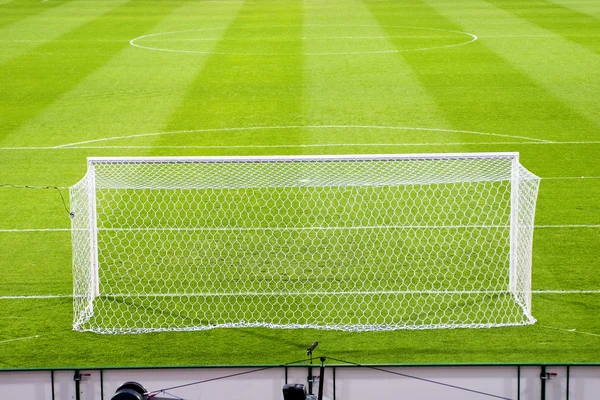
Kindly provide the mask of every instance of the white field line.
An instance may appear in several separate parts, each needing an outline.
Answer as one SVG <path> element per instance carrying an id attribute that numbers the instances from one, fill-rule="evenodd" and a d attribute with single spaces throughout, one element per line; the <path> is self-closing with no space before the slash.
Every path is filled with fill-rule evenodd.
<path id="1" fill-rule="evenodd" d="M 71 294 L 59 294 L 55 295 L 26 295 L 4 296 L 0 296 L 0 300 L 10 300 L 31 299 L 50 299 L 67 298 L 71 298 L 74 296 Z"/>
<path id="2" fill-rule="evenodd" d="M 233 38 L 225 38 L 227 39 L 219 38 L 161 38 L 147 39 L 148 42 L 183 42 L 206 41 L 261 41 L 265 40 L 272 41 L 306 40 L 333 39 L 403 39 L 450 39 L 454 38 L 453 36 L 433 35 L 404 35 L 402 36 L 315 36 L 293 37 L 255 37 Z"/>
<path id="3" fill-rule="evenodd" d="M 372 226 L 323 226 L 287 227 L 223 227 L 205 228 L 201 227 L 183 228 L 174 227 L 154 228 L 98 228 L 97 231 L 189 231 L 226 231 L 230 232 L 237 231 L 308 231 L 315 230 L 319 231 L 352 230 L 356 230 L 403 229 L 464 229 L 473 228 L 496 229 L 510 229 L 509 225 L 499 225 L 479 226 L 471 225 L 437 226 L 415 225 L 374 225 Z"/>
<path id="4" fill-rule="evenodd" d="M 71 231 L 71 228 L 25 228 L 21 229 L 0 229 L 0 233 L 14 233 L 21 232 L 19 233 L 34 232 L 54 232 Z"/>
<path id="5" fill-rule="evenodd" d="M 358 40 L 381 39 L 440 39 L 453 38 L 450 36 L 325 36 L 321 37 L 317 36 L 299 37 L 295 37 L 281 38 L 280 37 L 246 38 L 230 38 L 226 39 L 220 38 L 192 38 L 170 39 L 166 38 L 160 39 L 148 39 L 145 41 L 154 43 L 171 42 L 199 42 L 230 41 L 241 41 L 245 42 L 262 41 L 277 41 L 306 40 L 316 40 L 320 39 L 333 40 L 337 39 L 342 40 L 349 40 L 354 39 Z M 89 39 L 85 40 L 53 40 L 53 42 L 84 43 L 120 43 L 124 42 L 123 40 L 111 39 Z M 8 39 L 4 40 L 0 39 L 0 43 L 47 43 L 47 40 L 37 39 Z M 389 50 L 389 52 L 395 52 L 398 50 Z M 183 50 L 176 50 L 180 52 Z"/>
<path id="6" fill-rule="evenodd" d="M 591 336 L 600 337 L 600 334 L 596 334 L 587 332 L 579 331 L 574 328 L 572 329 L 567 329 L 552 327 L 537 324 L 539 325 L 537 326 L 544 328 L 559 331 L 587 335 Z"/>
<path id="7" fill-rule="evenodd" d="M 409 127 L 366 125 L 312 125 L 308 126 L 296 125 L 291 125 L 287 126 L 264 126 L 228 128 L 220 128 L 158 132 L 128 135 L 102 138 L 70 143 L 54 146 L 54 148 L 61 148 L 85 145 L 86 144 L 117 140 L 168 135 L 198 133 L 225 132 L 253 131 L 260 130 L 276 130 L 299 129 L 361 129 L 384 130 L 396 130 L 417 131 L 445 133 L 463 133 L 465 134 L 528 140 L 530 141 L 544 143 L 555 143 L 547 140 L 522 136 L 474 131 L 444 129 L 438 128 Z M 292 147 L 315 146 L 324 146 L 322 145 L 295 145 Z M 255 146 L 226 146 L 227 148 L 236 147 L 257 147 Z M 268 145 L 275 147 L 282 147 L 282 145 Z M 331 144 L 327 146 L 335 146 L 338 144 Z M 424 144 L 414 144 L 418 146 Z"/>
<path id="8" fill-rule="evenodd" d="M 574 176 L 570 177 L 546 177 L 541 179 L 550 180 L 563 180 L 582 179 L 600 179 L 600 176 Z"/>
<path id="9" fill-rule="evenodd" d="M 99 228 L 98 231 L 256 231 L 260 230 L 285 231 L 316 230 L 340 230 L 363 229 L 442 229 L 477 228 L 496 228 L 500 229 L 510 227 L 503 225 L 490 225 L 472 226 L 466 225 L 444 226 L 427 226 L 423 225 L 405 226 L 385 226 L 353 226 L 345 227 L 341 226 L 325 227 L 314 226 L 308 227 L 231 227 L 205 228 L 187 228 L 175 227 L 153 228 Z M 0 229 L 0 233 L 18 233 L 41 232 L 71 232 L 72 228 L 14 228 L 12 229 Z M 536 225 L 534 229 L 596 229 L 600 228 L 600 224 L 566 224 L 561 225 Z"/>
<path id="10" fill-rule="evenodd" d="M 470 44 L 479 38 L 475 35 L 467 32 L 450 30 L 437 28 L 404 26 L 377 26 L 381 28 L 397 28 L 432 31 L 452 33 L 467 36 L 471 39 L 464 42 L 440 46 L 434 46 L 411 49 L 402 49 L 375 51 L 337 52 L 308 53 L 296 54 L 272 53 L 252 53 L 222 52 L 183 50 L 155 47 L 140 45 L 135 41 L 144 40 L 149 41 L 148 38 L 154 41 L 157 36 L 161 36 L 192 32 L 204 32 L 213 30 L 221 30 L 224 28 L 204 28 L 155 33 L 141 36 L 131 39 L 129 42 L 131 46 L 146 50 L 190 54 L 199 54 L 204 55 L 209 54 L 228 55 L 251 56 L 324 56 L 347 55 L 376 54 L 389 54 L 413 51 L 424 51 L 438 49 L 450 48 Z M 329 28 L 352 27 L 373 27 L 373 25 L 337 25 L 315 24 L 308 24 L 304 25 L 295 25 L 301 27 L 325 27 Z M 246 30 L 268 28 L 288 28 L 293 26 L 274 26 L 249 26 L 236 28 Z"/>
<path id="11" fill-rule="evenodd" d="M 558 224 L 556 225 L 535 225 L 536 230 L 537 229 L 553 229 L 551 228 L 560 229 L 564 229 L 575 228 L 582 229 L 589 228 L 593 229 L 600 228 L 600 224 L 566 224 L 562 225 Z"/>
<path id="12" fill-rule="evenodd" d="M 91 43 L 89 44 L 98 43 L 123 43 L 125 40 L 111 39 L 89 39 L 85 40 L 81 39 L 64 40 L 56 39 L 54 40 L 50 40 L 54 43 Z M 48 40 L 40 39 L 10 39 L 4 40 L 0 39 L 0 43 L 48 43 Z"/>
<path id="13" fill-rule="evenodd" d="M 156 43 L 163 42 L 173 42 L 218 41 L 277 41 L 306 40 L 334 40 L 338 39 L 343 40 L 350 40 L 355 39 L 359 40 L 382 39 L 453 39 L 453 36 L 443 35 L 406 35 L 398 36 L 395 35 L 391 36 L 319 36 L 291 37 L 257 37 L 235 38 L 170 38 L 160 38 L 146 39 L 147 42 L 152 42 Z M 594 34 L 565 35 L 551 34 L 533 34 L 531 35 L 487 35 L 485 36 L 477 35 L 478 39 L 491 38 L 512 38 L 535 37 L 544 38 L 549 37 L 553 38 L 570 37 L 600 37 L 600 35 Z M 19 42 L 19 40 L 7 41 L 8 42 Z"/>
<path id="14" fill-rule="evenodd" d="M 481 39 L 494 38 L 549 38 L 574 37 L 600 37 L 600 35 L 596 34 L 590 34 L 566 34 L 562 35 L 554 34 L 526 34 L 504 35 L 483 35 L 477 36 Z"/>
<path id="15" fill-rule="evenodd" d="M 364 39 L 366 40 L 373 39 L 448 39 L 454 37 L 440 35 L 414 36 L 407 35 L 403 36 L 320 36 L 292 37 L 285 38 L 275 37 L 253 38 L 230 38 L 226 39 L 220 38 L 190 38 L 168 39 L 146 39 L 147 42 L 173 42 L 232 41 L 258 41 L 275 40 L 279 41 L 292 40 L 317 40 L 321 39 L 328 40 L 350 40 L 355 39 L 359 40 Z M 600 37 L 600 35 L 594 34 L 580 34 L 566 35 L 548 34 L 544 35 L 540 34 L 534 34 L 530 35 L 484 35 L 486 36 L 477 35 L 478 39 L 511 38 L 522 38 L 526 37 L 539 38 L 583 37 Z M 90 39 L 68 40 L 61 40 L 59 39 L 52 42 L 87 43 L 96 43 L 100 42 L 107 43 L 121 43 L 125 40 L 115 39 Z M 46 43 L 49 41 L 40 39 L 8 39 L 4 40 L 0 40 L 0 43 Z"/>
<path id="16" fill-rule="evenodd" d="M 510 294 L 505 290 L 450 290 L 446 291 L 424 290 L 407 290 L 399 291 L 393 290 L 369 291 L 300 291 L 278 292 L 265 291 L 231 292 L 215 292 L 167 293 L 145 294 L 111 293 L 102 294 L 99 296 L 103 298 L 110 297 L 128 298 L 179 297 L 208 297 L 212 296 L 219 297 L 252 296 L 270 296 L 293 295 L 291 296 L 318 295 L 397 295 L 430 294 L 437 295 L 460 294 Z"/>
<path id="17" fill-rule="evenodd" d="M 474 142 L 422 143 L 360 143 L 352 144 L 348 143 L 332 144 L 292 144 L 270 145 L 180 145 L 157 145 L 156 146 L 146 145 L 108 146 L 81 146 L 69 145 L 69 147 L 62 145 L 58 146 L 14 147 L 0 147 L 0 151 L 16 151 L 61 150 L 84 150 L 107 149 L 123 150 L 132 149 L 231 149 L 267 149 L 290 148 L 325 148 L 348 147 L 445 147 L 452 146 L 513 145 L 599 145 L 600 141 L 586 141 L 552 142 L 548 141 L 542 142 L 531 142 Z"/>
<path id="18" fill-rule="evenodd" d="M 17 338 L 5 340 L 0 341 L 0 344 L 2 344 L 17 341 L 31 339 L 40 337 L 40 335 L 34 335 L 36 336 L 32 336 Z"/>
<path id="19" fill-rule="evenodd" d="M 549 289 L 547 290 L 532 290 L 533 295 L 534 294 L 600 294 L 600 289 L 596 290 L 555 290 Z"/>
<path id="20" fill-rule="evenodd" d="M 404 291 L 400 292 L 394 291 L 370 291 L 348 292 L 313 292 L 250 292 L 228 293 L 182 293 L 166 294 L 162 293 L 152 294 L 127 294 L 117 293 L 105 294 L 100 297 L 138 298 L 157 297 L 179 297 L 234 296 L 260 296 L 283 295 L 329 295 L 333 294 L 356 295 L 398 294 L 436 294 L 440 295 L 451 294 L 497 294 L 508 293 L 505 291 Z M 0 296 L 0 300 L 27 300 L 73 298 L 73 294 L 61 294 L 57 295 L 29 295 L 7 296 Z M 532 290 L 532 294 L 557 294 L 561 295 L 584 294 L 600 294 L 600 290 Z"/>

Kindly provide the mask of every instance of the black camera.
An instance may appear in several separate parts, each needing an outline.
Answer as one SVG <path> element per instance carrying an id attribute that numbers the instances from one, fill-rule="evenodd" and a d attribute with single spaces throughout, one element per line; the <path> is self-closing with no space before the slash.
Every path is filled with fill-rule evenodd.
<path id="1" fill-rule="evenodd" d="M 307 395 L 306 392 L 305 385 L 301 384 L 286 384 L 283 388 L 283 392 L 284 400 L 317 400 L 317 396 L 310 394 Z"/>

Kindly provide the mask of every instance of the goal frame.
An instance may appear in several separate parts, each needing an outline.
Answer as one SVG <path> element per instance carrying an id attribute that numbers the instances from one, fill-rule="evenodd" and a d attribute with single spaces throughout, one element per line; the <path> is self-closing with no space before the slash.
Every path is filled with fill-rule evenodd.
<path id="1" fill-rule="evenodd" d="M 521 325 L 534 323 L 535 320 L 531 314 L 531 286 L 522 302 L 516 292 L 518 275 L 517 264 L 517 247 L 519 239 L 518 229 L 519 207 L 519 170 L 520 165 L 518 152 L 482 152 L 480 153 L 428 153 L 406 154 L 367 154 L 345 155 L 294 155 L 272 156 L 183 156 L 91 157 L 87 157 L 87 166 L 88 170 L 84 179 L 88 178 L 88 205 L 90 212 L 89 218 L 90 268 L 91 266 L 89 292 L 85 295 L 74 293 L 75 300 L 84 297 L 89 304 L 84 313 L 84 320 L 94 313 L 93 306 L 93 301 L 100 296 L 100 273 L 97 222 L 95 168 L 97 164 L 118 163 L 142 163 L 146 164 L 173 163 L 250 163 L 273 162 L 354 161 L 393 161 L 427 159 L 429 158 L 438 160 L 449 159 L 511 159 L 510 230 L 510 244 L 509 277 L 508 292 L 512 293 L 515 299 L 527 317 L 527 322 Z M 78 330 L 83 317 L 74 315 L 74 329 Z M 527 254 L 529 264 L 527 280 L 531 285 L 531 254 Z"/>

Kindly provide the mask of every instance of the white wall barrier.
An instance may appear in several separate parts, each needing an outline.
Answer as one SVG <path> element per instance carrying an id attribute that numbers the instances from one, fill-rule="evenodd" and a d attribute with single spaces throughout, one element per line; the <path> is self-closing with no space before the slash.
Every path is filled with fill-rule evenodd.
<path id="1" fill-rule="evenodd" d="M 324 371 L 324 400 L 366 400 L 433 399 L 458 400 L 494 399 L 529 400 L 586 400 L 600 398 L 600 365 L 582 364 L 558 365 L 490 365 L 386 366 L 381 365 L 365 366 L 330 365 L 326 364 Z M 62 370 L 0 370 L 0 399 L 31 400 L 110 400 L 119 386 L 126 381 L 140 382 L 149 392 L 157 392 L 158 397 L 191 400 L 283 400 L 282 388 L 285 383 L 301 383 L 307 386 L 308 366 L 298 366 L 261 366 L 115 369 Z M 315 377 L 313 393 L 318 393 L 320 368 L 318 363 L 313 365 L 312 372 Z"/>

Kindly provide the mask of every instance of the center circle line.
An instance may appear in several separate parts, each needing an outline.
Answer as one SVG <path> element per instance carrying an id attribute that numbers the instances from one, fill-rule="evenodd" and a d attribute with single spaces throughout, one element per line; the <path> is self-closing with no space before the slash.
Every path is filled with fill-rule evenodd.
<path id="1" fill-rule="evenodd" d="M 131 39 L 129 42 L 131 46 L 147 50 L 168 52 L 190 54 L 198 54 L 207 55 L 211 54 L 218 55 L 264 56 L 319 56 L 342 55 L 377 54 L 384 54 L 419 51 L 424 51 L 462 46 L 472 43 L 478 40 L 478 36 L 471 33 L 461 31 L 438 28 L 424 27 L 384 25 L 277 25 L 273 26 L 249 26 L 230 28 L 203 28 L 155 33 L 141 36 Z M 451 33 L 468 36 L 470 39 L 467 41 L 448 45 L 425 47 L 410 49 L 400 49 L 373 51 L 339 52 L 311 52 L 298 54 L 280 53 L 255 53 L 233 52 L 200 51 L 192 50 L 181 50 L 157 47 L 145 46 L 135 42 L 147 39 L 162 36 L 190 32 L 217 31 L 224 31 L 230 29 L 249 29 L 272 28 L 289 28 L 292 27 L 368 27 L 391 28 L 397 28 L 443 32 Z M 407 38 L 444 38 L 441 36 L 422 37 L 416 36 L 404 36 Z M 209 38 L 203 39 L 201 38 L 196 41 L 216 41 L 222 39 L 215 39 Z M 385 36 L 381 37 L 367 37 L 372 39 L 381 38 L 396 38 L 392 36 Z M 332 37 L 310 37 L 316 39 L 326 39 Z M 305 40 L 303 37 L 299 40 Z M 350 39 L 355 37 L 347 37 Z"/>

